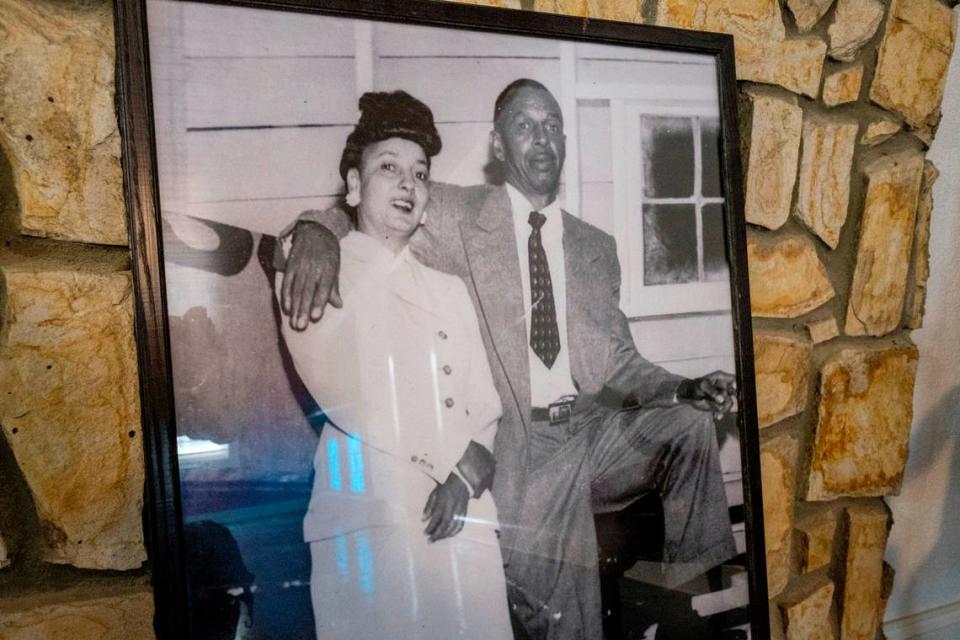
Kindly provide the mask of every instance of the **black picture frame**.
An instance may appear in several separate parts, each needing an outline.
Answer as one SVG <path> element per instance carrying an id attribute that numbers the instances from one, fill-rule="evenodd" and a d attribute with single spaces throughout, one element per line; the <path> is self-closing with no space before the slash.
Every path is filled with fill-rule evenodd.
<path id="1" fill-rule="evenodd" d="M 188 613 L 187 564 L 177 454 L 177 436 L 165 278 L 164 253 L 148 35 L 147 0 L 115 0 L 117 59 L 117 94 L 135 298 L 135 318 L 146 463 L 145 527 L 156 606 L 155 628 L 159 639 L 192 638 Z M 718 82 L 722 185 L 725 202 L 725 241 L 732 297 L 730 309 L 739 399 L 737 426 L 740 438 L 751 638 L 769 637 L 759 456 L 746 247 L 743 188 L 736 105 L 737 101 L 733 38 L 725 35 L 425 0 L 384 0 L 364 3 L 354 0 L 203 0 L 209 4 L 458 29 L 487 33 L 520 35 L 707 55 L 715 59 Z"/>

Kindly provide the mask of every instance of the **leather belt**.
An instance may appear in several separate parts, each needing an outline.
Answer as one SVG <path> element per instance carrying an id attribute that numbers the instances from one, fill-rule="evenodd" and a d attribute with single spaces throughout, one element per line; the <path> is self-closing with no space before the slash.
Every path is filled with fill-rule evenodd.
<path id="1" fill-rule="evenodd" d="M 541 407 L 533 407 L 531 415 L 533 421 L 549 422 L 550 426 L 568 423 L 572 415 L 574 406 L 576 402 L 576 396 L 572 395 L 570 396 L 565 396 L 545 408 Z"/>

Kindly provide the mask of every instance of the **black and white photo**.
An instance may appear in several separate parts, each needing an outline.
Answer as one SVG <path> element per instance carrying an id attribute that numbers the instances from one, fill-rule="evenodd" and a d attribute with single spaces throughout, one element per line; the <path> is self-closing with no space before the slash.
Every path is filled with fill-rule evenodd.
<path id="1" fill-rule="evenodd" d="M 135 192 L 141 365 L 154 397 L 144 401 L 155 532 L 151 552 L 159 573 L 158 628 L 164 638 L 433 638 L 630 639 L 767 637 L 758 453 L 733 92 L 732 43 L 729 37 L 427 2 L 371 9 L 331 0 L 292 10 L 168 0 L 146 0 L 145 16 L 124 15 L 128 198 Z"/>

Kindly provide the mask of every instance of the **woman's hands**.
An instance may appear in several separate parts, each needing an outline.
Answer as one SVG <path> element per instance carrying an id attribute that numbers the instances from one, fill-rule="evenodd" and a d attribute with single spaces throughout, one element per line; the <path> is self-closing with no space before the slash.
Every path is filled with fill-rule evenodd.
<path id="1" fill-rule="evenodd" d="M 423 510 L 422 521 L 428 523 L 425 532 L 431 542 L 454 536 L 462 530 L 470 496 L 470 491 L 466 484 L 454 473 L 450 473 L 444 483 L 438 485 L 431 493 Z"/>

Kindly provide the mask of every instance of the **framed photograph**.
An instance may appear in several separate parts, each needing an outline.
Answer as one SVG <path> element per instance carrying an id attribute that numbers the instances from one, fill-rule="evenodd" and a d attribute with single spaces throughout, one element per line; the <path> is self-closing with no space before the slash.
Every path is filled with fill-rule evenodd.
<path id="1" fill-rule="evenodd" d="M 148 477 L 147 525 L 159 637 L 208 639 L 421 638 L 544 639 L 767 638 L 768 631 L 759 464 L 732 37 L 442 2 L 314 0 L 203 2 L 135 0 L 116 4 L 123 158 L 137 300 L 136 315 Z"/>

